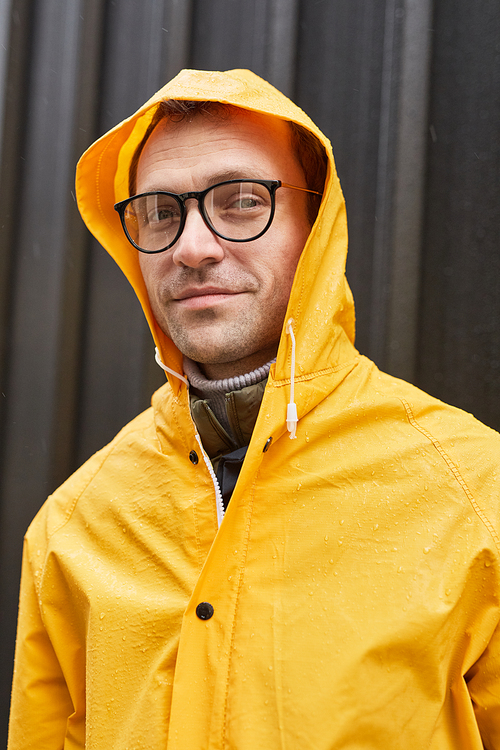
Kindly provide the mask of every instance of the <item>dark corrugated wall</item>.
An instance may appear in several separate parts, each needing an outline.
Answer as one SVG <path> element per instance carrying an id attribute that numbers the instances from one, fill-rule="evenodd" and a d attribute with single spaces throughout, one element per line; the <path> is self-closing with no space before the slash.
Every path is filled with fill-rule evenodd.
<path id="1" fill-rule="evenodd" d="M 1 675 L 2 730 L 5 734 L 14 637 L 21 544 L 25 528 L 49 492 L 149 402 L 150 394 L 163 378 L 153 361 L 151 340 L 135 297 L 109 257 L 92 241 L 78 218 L 73 195 L 74 166 L 79 155 L 93 139 L 127 115 L 183 66 L 217 69 L 249 66 L 295 99 L 331 137 L 348 206 L 351 245 L 348 272 L 357 303 L 358 347 L 391 372 L 406 377 L 443 399 L 470 410 L 493 427 L 500 429 L 500 139 L 500 14 L 498 0 L 340 0 L 325 2 L 294 0 L 5 0 L 0 1 L 0 132 L 2 137 L 0 200 L 0 430 L 1 448 L 0 607 L 2 620 Z"/>
<path id="2" fill-rule="evenodd" d="M 435 44 L 432 69 L 432 90 L 429 118 L 431 133 L 429 143 L 423 254 L 423 266 L 417 384 L 442 399 L 465 409 L 500 431 L 500 5 L 497 0 L 483 0 L 469 4 L 452 0 L 440 0 L 435 11 L 435 34 L 440 43 Z"/>

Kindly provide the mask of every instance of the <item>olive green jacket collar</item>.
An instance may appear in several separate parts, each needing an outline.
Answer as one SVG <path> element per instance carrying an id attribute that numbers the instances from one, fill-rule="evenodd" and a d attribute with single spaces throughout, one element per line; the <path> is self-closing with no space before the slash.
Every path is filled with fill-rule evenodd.
<path id="1" fill-rule="evenodd" d="M 199 433 L 205 450 L 212 461 L 227 453 L 248 445 L 255 425 L 268 378 L 260 382 L 226 394 L 225 398 L 227 415 L 232 434 L 231 436 L 220 423 L 209 405 L 209 401 L 198 397 L 194 393 L 190 392 L 190 405 L 191 415 Z"/>

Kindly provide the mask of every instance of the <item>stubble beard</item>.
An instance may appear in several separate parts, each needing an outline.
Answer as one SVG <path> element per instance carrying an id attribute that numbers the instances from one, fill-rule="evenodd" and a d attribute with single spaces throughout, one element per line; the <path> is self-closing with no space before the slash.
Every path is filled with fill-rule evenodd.
<path id="1" fill-rule="evenodd" d="M 195 316 L 197 321 L 192 321 L 190 325 L 182 325 L 180 320 L 170 319 L 168 327 L 168 334 L 176 346 L 184 355 L 201 364 L 218 365 L 236 363 L 256 355 L 261 351 L 272 351 L 271 358 L 275 355 L 281 330 L 282 320 L 277 324 L 273 321 L 262 319 L 256 320 L 255 311 L 250 309 L 237 317 L 228 317 L 220 315 L 216 309 L 208 308 Z"/>
<path id="2" fill-rule="evenodd" d="M 216 365 L 235 363 L 255 356 L 261 365 L 258 354 L 262 350 L 265 361 L 275 356 L 279 341 L 285 310 L 273 310 L 274 315 L 270 317 L 258 295 L 259 281 L 250 274 L 215 274 L 207 266 L 199 269 L 185 268 L 164 293 L 165 304 L 154 305 L 153 312 L 157 320 L 162 322 L 162 328 L 184 355 L 201 364 Z M 187 311 L 175 311 L 175 299 L 190 285 L 211 285 L 230 288 L 244 293 L 245 301 L 240 310 L 224 310 L 224 306 Z"/>

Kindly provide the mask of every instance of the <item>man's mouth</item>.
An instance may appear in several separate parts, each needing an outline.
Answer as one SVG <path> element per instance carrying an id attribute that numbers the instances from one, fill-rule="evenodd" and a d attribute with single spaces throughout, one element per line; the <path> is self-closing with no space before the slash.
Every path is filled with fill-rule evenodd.
<path id="1" fill-rule="evenodd" d="M 183 307 L 188 307 L 192 309 L 198 309 L 219 304 L 242 293 L 241 291 L 217 287 L 208 286 L 204 287 L 192 287 L 184 290 L 174 298 L 174 302 L 179 304 Z"/>

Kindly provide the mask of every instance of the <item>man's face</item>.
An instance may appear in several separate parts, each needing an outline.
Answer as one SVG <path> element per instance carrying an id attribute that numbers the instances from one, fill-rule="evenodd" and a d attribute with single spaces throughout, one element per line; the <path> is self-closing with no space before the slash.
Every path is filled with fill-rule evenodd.
<path id="1" fill-rule="evenodd" d="M 281 187 L 276 193 L 276 212 L 272 225 L 262 237 L 254 241 L 237 243 L 219 238 L 204 224 L 195 199 L 187 200 L 187 216 L 183 233 L 173 247 L 159 254 L 139 254 L 141 267 L 153 312 L 160 327 L 174 342 L 183 354 L 200 363 L 209 378 L 220 378 L 245 373 L 272 359 L 276 353 L 296 266 L 310 230 L 306 208 L 307 193 Z M 221 121 L 214 121 L 202 116 L 176 124 L 161 122 L 148 140 L 139 160 L 137 175 L 137 193 L 162 190 L 178 193 L 200 191 L 217 182 L 239 178 L 278 179 L 300 187 L 306 187 L 303 173 L 291 150 L 288 126 L 278 119 L 242 112 Z"/>

